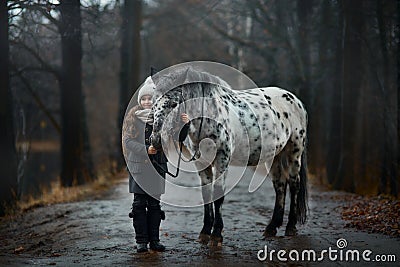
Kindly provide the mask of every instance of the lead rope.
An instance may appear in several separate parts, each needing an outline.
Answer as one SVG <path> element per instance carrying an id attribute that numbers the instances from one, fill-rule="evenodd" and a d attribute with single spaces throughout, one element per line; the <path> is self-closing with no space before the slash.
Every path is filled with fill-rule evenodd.
<path id="1" fill-rule="evenodd" d="M 173 174 L 166 169 L 160 164 L 157 161 L 153 160 L 152 163 L 156 165 L 161 169 L 167 174 L 174 178 L 176 178 L 178 176 L 180 168 L 180 164 L 182 156 L 181 157 L 182 153 L 183 142 L 179 142 L 180 144 L 180 149 L 179 153 L 178 162 L 176 173 L 177 174 Z"/>

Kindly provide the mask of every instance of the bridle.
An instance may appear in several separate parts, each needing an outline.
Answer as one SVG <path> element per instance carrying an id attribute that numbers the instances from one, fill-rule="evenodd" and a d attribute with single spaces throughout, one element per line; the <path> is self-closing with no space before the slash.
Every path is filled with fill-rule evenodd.
<path id="1" fill-rule="evenodd" d="M 178 140 L 179 146 L 179 153 L 175 143 L 176 141 L 177 140 L 172 140 L 176 151 L 178 155 L 178 162 L 177 166 L 176 173 L 174 174 L 169 171 L 156 161 L 155 160 L 151 161 L 167 174 L 174 178 L 175 178 L 179 175 L 180 165 L 181 161 L 187 162 L 187 163 L 195 160 L 198 153 L 197 154 L 196 150 L 192 157 L 188 160 L 186 160 L 182 158 L 182 154 L 183 142 L 186 137 L 186 135 L 184 139 L 183 137 L 182 140 Z M 202 85 L 202 101 L 201 110 L 200 125 L 199 130 L 197 136 L 197 140 L 200 140 L 200 137 L 203 124 L 204 116 L 204 88 Z M 187 113 L 186 101 L 181 90 L 180 93 L 181 94 L 182 102 L 184 106 L 184 112 Z"/>

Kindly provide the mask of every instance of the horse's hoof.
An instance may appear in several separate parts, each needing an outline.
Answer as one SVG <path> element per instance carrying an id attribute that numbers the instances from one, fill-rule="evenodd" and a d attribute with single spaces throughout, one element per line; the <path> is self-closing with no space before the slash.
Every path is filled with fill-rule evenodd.
<path id="1" fill-rule="evenodd" d="M 286 228 L 285 232 L 285 236 L 296 236 L 297 234 L 297 230 L 294 226 L 294 228 L 290 227 L 292 228 Z"/>
<path id="2" fill-rule="evenodd" d="M 266 228 L 263 234 L 264 237 L 266 238 L 271 237 L 275 237 L 277 233 L 277 230 L 275 229 L 270 229 Z"/>
<path id="3" fill-rule="evenodd" d="M 221 236 L 217 236 L 211 235 L 210 238 L 210 246 L 217 247 L 223 246 L 222 245 L 223 237 Z"/>
<path id="4" fill-rule="evenodd" d="M 198 240 L 200 243 L 205 245 L 208 244 L 208 243 L 210 239 L 210 235 L 205 234 L 201 233 L 200 232 Z"/>

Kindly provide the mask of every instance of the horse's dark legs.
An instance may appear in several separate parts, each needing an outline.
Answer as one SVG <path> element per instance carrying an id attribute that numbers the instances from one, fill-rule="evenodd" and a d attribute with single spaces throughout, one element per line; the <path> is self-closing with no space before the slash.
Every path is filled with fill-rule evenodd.
<path id="1" fill-rule="evenodd" d="M 215 211 L 215 218 L 213 227 L 213 231 L 211 235 L 211 241 L 212 241 L 211 245 L 217 245 L 221 244 L 223 239 L 222 234 L 223 226 L 224 226 L 223 222 L 222 213 L 222 206 L 224 201 L 225 189 L 225 183 L 227 166 L 229 161 L 229 153 L 221 151 L 218 151 L 217 155 L 216 155 L 214 163 L 215 169 L 215 175 L 213 195 Z M 226 149 L 228 152 L 229 150 L 227 147 Z"/>
<path id="2" fill-rule="evenodd" d="M 297 222 L 297 198 L 299 190 L 300 184 L 300 179 L 299 175 L 295 175 L 297 176 L 290 176 L 289 179 L 289 185 L 291 198 L 290 207 L 289 218 L 285 233 L 286 236 L 292 236 L 297 234 L 296 224 Z"/>
<path id="3" fill-rule="evenodd" d="M 202 243 L 207 244 L 210 239 L 210 236 L 212 228 L 214 221 L 214 215 L 212 203 L 210 203 L 204 205 L 204 212 L 203 227 L 200 233 L 199 237 L 199 241 Z"/>
<path id="4" fill-rule="evenodd" d="M 222 215 L 222 207 L 224 200 L 224 198 L 222 188 L 214 188 L 214 194 L 215 194 L 219 191 L 218 195 L 219 197 L 221 192 L 223 196 L 214 201 L 215 213 L 215 217 L 214 221 L 213 230 L 211 236 L 212 245 L 218 245 L 218 243 L 222 243 L 223 238 L 222 237 L 223 222 Z"/>
<path id="5" fill-rule="evenodd" d="M 213 168 L 209 167 L 204 170 L 199 172 L 199 173 L 203 187 L 202 190 L 202 194 L 204 205 L 204 212 L 203 227 L 200 233 L 199 237 L 199 241 L 202 243 L 207 244 L 210 238 L 211 231 L 214 223 L 214 214 L 212 200 L 212 183 L 211 185 L 212 177 L 212 169 Z"/>
<path id="6" fill-rule="evenodd" d="M 284 178 L 283 171 L 281 164 L 281 160 L 278 158 L 274 163 L 271 169 L 273 180 L 273 184 L 276 196 L 274 210 L 272 218 L 270 222 L 266 228 L 264 232 L 264 237 L 270 237 L 274 236 L 278 233 L 276 229 L 282 225 L 283 221 L 285 202 L 286 191 L 287 183 L 286 179 Z"/>
<path id="7" fill-rule="evenodd" d="M 296 224 L 298 220 L 298 196 L 300 188 L 300 175 L 299 175 L 301 167 L 302 162 L 301 161 L 302 149 L 296 149 L 295 150 L 293 146 L 289 154 L 289 161 L 290 163 L 288 167 L 289 175 L 289 184 L 291 199 L 290 205 L 290 209 L 288 223 L 286 227 L 285 235 L 292 236 L 297 234 Z M 301 147 L 300 144 L 297 144 L 297 147 Z"/>
<path id="8" fill-rule="evenodd" d="M 286 189 L 287 185 L 286 181 L 282 181 L 278 180 L 279 181 L 273 181 L 273 183 L 276 195 L 275 204 L 272 218 L 270 222 L 266 228 L 264 232 L 264 236 L 267 237 L 276 236 L 277 232 L 276 228 L 280 227 L 282 225 L 283 221 L 285 203 Z"/>

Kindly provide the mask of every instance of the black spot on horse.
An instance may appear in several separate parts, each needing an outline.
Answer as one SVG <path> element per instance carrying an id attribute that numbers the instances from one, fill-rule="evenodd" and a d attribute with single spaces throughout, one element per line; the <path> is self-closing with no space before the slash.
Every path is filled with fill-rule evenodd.
<path id="1" fill-rule="evenodd" d="M 293 100 L 295 99 L 293 95 L 291 93 L 287 93 L 288 97 Z"/>

